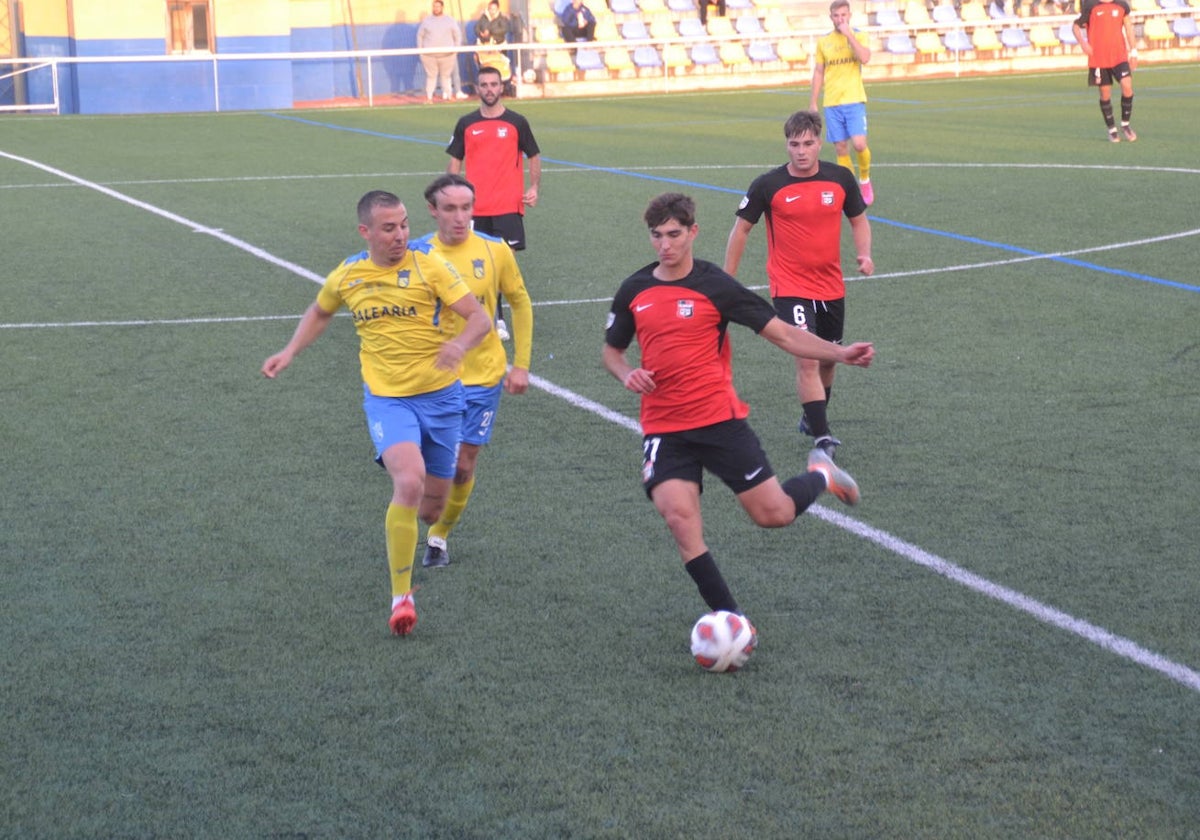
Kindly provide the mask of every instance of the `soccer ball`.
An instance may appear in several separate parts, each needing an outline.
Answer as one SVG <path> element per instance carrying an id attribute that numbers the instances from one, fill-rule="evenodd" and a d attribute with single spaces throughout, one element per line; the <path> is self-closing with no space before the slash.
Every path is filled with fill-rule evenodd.
<path id="1" fill-rule="evenodd" d="M 735 671 L 744 666 L 757 644 L 757 635 L 753 626 L 745 616 L 726 611 L 717 611 L 701 616 L 691 630 L 691 652 L 697 664 L 711 672 Z"/>

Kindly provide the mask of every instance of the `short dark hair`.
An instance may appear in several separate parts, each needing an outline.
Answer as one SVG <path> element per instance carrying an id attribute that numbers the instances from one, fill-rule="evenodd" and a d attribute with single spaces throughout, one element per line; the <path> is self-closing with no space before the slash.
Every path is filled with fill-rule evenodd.
<path id="1" fill-rule="evenodd" d="M 477 76 L 477 80 L 486 74 L 494 74 L 497 78 L 498 81 L 503 81 L 500 70 L 491 66 L 484 66 L 479 69 Z"/>
<path id="2" fill-rule="evenodd" d="M 373 190 L 363 195 L 360 199 L 357 206 L 357 214 L 359 222 L 364 225 L 369 225 L 375 208 L 380 207 L 394 208 L 402 204 L 401 200 L 393 193 L 381 190 Z"/>
<path id="3" fill-rule="evenodd" d="M 661 225 L 671 219 L 678 221 L 684 227 L 692 227 L 695 223 L 695 203 L 691 197 L 678 193 L 664 193 L 651 200 L 644 214 L 644 220 L 648 227 L 652 229 Z"/>
<path id="4" fill-rule="evenodd" d="M 788 139 L 810 132 L 820 140 L 822 128 L 822 120 L 820 114 L 814 111 L 799 111 L 792 114 L 784 124 L 784 136 Z"/>
<path id="5" fill-rule="evenodd" d="M 474 197 L 475 191 L 473 185 L 462 174 L 452 173 L 446 173 L 436 178 L 425 190 L 424 197 L 428 204 L 434 207 L 438 207 L 437 195 L 449 186 L 462 186 L 468 188 Z"/>
<path id="6" fill-rule="evenodd" d="M 833 13 L 840 7 L 850 8 L 850 4 L 849 0 L 833 0 L 829 7 L 831 15 Z"/>

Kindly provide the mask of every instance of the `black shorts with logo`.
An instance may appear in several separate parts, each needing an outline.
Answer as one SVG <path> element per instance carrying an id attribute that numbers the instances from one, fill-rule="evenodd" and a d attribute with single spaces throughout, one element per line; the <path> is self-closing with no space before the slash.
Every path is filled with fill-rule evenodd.
<path id="1" fill-rule="evenodd" d="M 1111 68 L 1088 68 L 1088 86 L 1094 86 L 1111 87 L 1116 80 L 1117 84 L 1122 79 L 1131 75 L 1132 71 L 1128 62 L 1123 62 Z"/>
<path id="2" fill-rule="evenodd" d="M 755 433 L 744 419 L 733 419 L 697 429 L 643 436 L 643 485 L 648 497 L 655 486 L 669 479 L 679 479 L 695 483 L 703 489 L 702 475 L 705 469 L 714 474 L 737 495 L 772 478 L 775 474 Z"/>
<path id="3" fill-rule="evenodd" d="M 523 215 L 519 213 L 511 213 L 494 216 L 481 216 L 473 218 L 473 227 L 475 231 L 503 239 L 515 251 L 525 250 L 525 232 L 523 222 Z"/>
<path id="4" fill-rule="evenodd" d="M 778 316 L 787 323 L 795 325 L 823 339 L 841 345 L 844 335 L 845 307 L 845 298 L 826 301 L 789 297 L 774 297 L 772 301 Z"/>

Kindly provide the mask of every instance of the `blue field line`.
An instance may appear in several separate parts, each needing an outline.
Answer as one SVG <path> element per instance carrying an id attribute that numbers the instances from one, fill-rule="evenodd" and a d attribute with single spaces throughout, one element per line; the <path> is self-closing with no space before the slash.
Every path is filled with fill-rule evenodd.
<path id="1" fill-rule="evenodd" d="M 871 222 L 890 226 L 918 233 L 952 239 L 957 241 L 1033 257 L 1042 257 L 1057 262 L 1089 270 L 1191 292 L 1200 292 L 1200 286 L 1193 285 L 1062 256 L 1056 256 L 1012 245 L 891 220 L 883 217 L 871 216 Z M 594 165 L 572 161 L 543 157 L 542 162 L 586 171 L 612 174 L 630 178 L 741 196 L 745 190 L 723 187 L 701 182 L 625 170 L 620 168 Z M 309 125 L 388 139 L 431 145 L 445 146 L 446 141 L 380 132 L 307 119 L 284 113 L 273 113 L 267 115 Z"/>

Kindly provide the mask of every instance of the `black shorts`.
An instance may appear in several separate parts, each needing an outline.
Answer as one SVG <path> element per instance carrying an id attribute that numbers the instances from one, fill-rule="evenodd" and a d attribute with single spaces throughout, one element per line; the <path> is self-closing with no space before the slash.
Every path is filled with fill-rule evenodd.
<path id="1" fill-rule="evenodd" d="M 777 297 L 772 299 L 777 315 L 787 323 L 797 326 L 835 344 L 841 344 L 844 336 L 845 298 L 827 301 L 788 297 Z"/>
<path id="2" fill-rule="evenodd" d="M 702 475 L 704 469 L 709 470 L 737 495 L 752 488 L 775 476 L 758 438 L 745 420 L 733 419 L 698 429 L 644 436 L 643 441 L 643 485 L 648 497 L 654 487 L 670 478 L 693 482 L 703 489 Z"/>
<path id="3" fill-rule="evenodd" d="M 1088 68 L 1088 86 L 1112 87 L 1115 79 L 1119 84 L 1120 80 L 1131 75 L 1132 71 L 1128 62 L 1123 62 L 1111 68 Z"/>
<path id="4" fill-rule="evenodd" d="M 525 232 L 523 222 L 523 215 L 519 213 L 512 213 L 494 216 L 481 216 L 473 218 L 473 228 L 478 232 L 494 236 L 503 239 L 515 251 L 525 250 Z"/>

